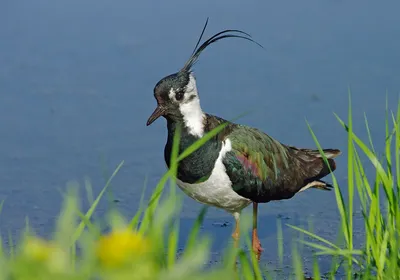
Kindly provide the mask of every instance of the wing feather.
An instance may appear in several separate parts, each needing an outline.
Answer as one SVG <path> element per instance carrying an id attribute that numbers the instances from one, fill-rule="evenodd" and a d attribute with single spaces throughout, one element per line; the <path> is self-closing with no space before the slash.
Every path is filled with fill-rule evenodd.
<path id="1" fill-rule="evenodd" d="M 220 141 L 231 140 L 232 150 L 225 154 L 223 161 L 227 173 L 232 183 L 232 187 L 238 194 L 255 202 L 265 202 L 290 198 L 311 182 L 319 180 L 335 169 L 335 163 L 333 158 L 340 154 L 340 150 L 330 149 L 325 150 L 329 163 L 329 167 L 324 163 L 318 150 L 302 149 L 282 144 L 260 130 L 246 126 L 229 122 L 224 130 L 216 136 L 216 140 Z M 208 132 L 227 120 L 211 115 L 207 115 L 205 126 Z"/>
<path id="2" fill-rule="evenodd" d="M 321 159 L 318 159 L 318 165 L 314 164 L 317 158 L 306 153 L 301 153 L 301 159 L 298 155 L 299 151 L 294 152 L 290 147 L 280 143 L 266 134 L 256 129 L 243 126 L 239 126 L 225 136 L 232 142 L 232 151 L 226 154 L 224 161 L 225 167 L 228 175 L 231 179 L 233 189 L 240 195 L 256 202 L 267 202 L 273 200 L 286 199 L 291 197 L 307 184 L 307 180 L 316 176 L 320 173 L 322 168 Z"/>

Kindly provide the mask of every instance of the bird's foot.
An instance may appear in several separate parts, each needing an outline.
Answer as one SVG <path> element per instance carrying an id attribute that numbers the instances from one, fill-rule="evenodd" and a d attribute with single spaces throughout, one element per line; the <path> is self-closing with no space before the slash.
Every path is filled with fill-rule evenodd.
<path id="1" fill-rule="evenodd" d="M 258 238 L 257 232 L 255 231 L 253 231 L 252 241 L 252 245 L 254 253 L 255 253 L 258 260 L 260 260 L 261 254 L 262 253 L 264 249 L 262 247 L 260 242 Z"/>

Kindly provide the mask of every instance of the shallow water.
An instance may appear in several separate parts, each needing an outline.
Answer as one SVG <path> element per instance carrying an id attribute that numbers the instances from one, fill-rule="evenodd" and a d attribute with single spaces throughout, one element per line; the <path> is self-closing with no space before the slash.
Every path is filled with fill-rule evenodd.
<path id="1" fill-rule="evenodd" d="M 165 120 L 160 120 L 150 127 L 144 126 L 154 107 L 153 87 L 160 78 L 178 70 L 190 54 L 206 18 L 211 17 L 206 36 L 226 28 L 237 28 L 247 31 L 264 46 L 264 50 L 245 41 L 229 40 L 216 44 L 204 53 L 195 68 L 203 109 L 208 112 L 228 119 L 250 110 L 250 114 L 240 119 L 240 123 L 257 127 L 284 143 L 305 147 L 315 147 L 304 120 L 309 122 L 324 147 L 343 149 L 344 155 L 338 161 L 337 177 L 344 191 L 346 178 L 346 134 L 335 119 L 333 112 L 346 119 L 349 87 L 352 94 L 355 129 L 362 139 L 366 139 L 362 113 L 367 113 L 373 137 L 382 148 L 385 99 L 387 94 L 390 108 L 395 108 L 400 87 L 399 73 L 400 21 L 398 15 L 399 3 L 392 0 L 380 3 L 372 1 L 288 1 L 280 2 L 204 1 L 194 4 L 181 0 L 173 3 L 144 1 L 61 1 L 40 0 L 36 1 L 1 1 L 0 7 L 0 128 L 2 139 L 0 149 L 0 200 L 6 199 L 0 220 L 1 234 L 18 236 L 25 223 L 25 217 L 29 215 L 30 223 L 40 234 L 48 235 L 60 205 L 61 191 L 69 180 L 78 180 L 81 184 L 85 175 L 91 179 L 96 194 L 104 184 L 104 168 L 110 173 L 120 161 L 125 160 L 125 165 L 113 182 L 112 189 L 122 211 L 128 215 L 135 212 L 146 176 L 148 195 L 165 170 L 163 151 L 166 134 Z M 276 217 L 285 217 L 285 221 L 297 224 L 312 220 L 318 233 L 331 240 L 335 239 L 339 221 L 333 192 L 307 191 L 290 200 L 260 206 L 259 217 L 261 243 L 266 249 L 262 259 L 266 262 L 276 263 Z M 211 223 L 233 220 L 226 212 L 210 208 L 204 230 L 215 236 L 214 252 L 219 253 L 224 240 L 228 243 L 232 226 L 218 227 Z M 202 206 L 186 197 L 182 214 L 183 221 L 192 221 Z M 285 244 L 289 249 L 292 231 L 284 227 Z M 102 215 L 106 207 L 104 202 L 97 215 Z M 182 222 L 184 236 L 189 223 Z M 312 265 L 307 254 L 305 262 Z M 83 206 L 87 205 L 82 191 Z M 290 250 L 284 255 L 290 259 Z M 359 215 L 354 218 L 360 224 Z M 359 243 L 362 235 L 359 227 Z"/>

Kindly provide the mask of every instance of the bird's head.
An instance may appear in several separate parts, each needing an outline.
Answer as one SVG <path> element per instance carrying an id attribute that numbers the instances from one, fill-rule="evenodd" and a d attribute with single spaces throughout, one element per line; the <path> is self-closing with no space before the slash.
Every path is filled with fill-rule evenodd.
<path id="1" fill-rule="evenodd" d="M 167 76 L 161 79 L 156 85 L 154 89 L 154 96 L 157 102 L 157 107 L 147 121 L 148 126 L 161 116 L 162 116 L 173 121 L 179 121 L 187 119 L 192 119 L 202 117 L 199 98 L 197 90 L 196 81 L 191 69 L 198 59 L 201 53 L 210 45 L 222 39 L 229 38 L 242 38 L 253 42 L 262 47 L 261 45 L 253 40 L 249 34 L 239 30 L 226 30 L 219 32 L 208 39 L 199 46 L 201 40 L 208 23 L 208 18 L 192 54 L 183 67 L 179 72 Z"/>
<path id="2" fill-rule="evenodd" d="M 199 105 L 199 100 L 195 78 L 191 72 L 181 71 L 165 77 L 157 83 L 154 89 L 154 96 L 157 102 L 157 106 L 155 110 L 148 120 L 146 125 L 149 125 L 161 116 L 168 118 L 174 121 L 178 121 L 183 119 L 184 109 L 186 107 L 194 107 L 195 105 Z"/>

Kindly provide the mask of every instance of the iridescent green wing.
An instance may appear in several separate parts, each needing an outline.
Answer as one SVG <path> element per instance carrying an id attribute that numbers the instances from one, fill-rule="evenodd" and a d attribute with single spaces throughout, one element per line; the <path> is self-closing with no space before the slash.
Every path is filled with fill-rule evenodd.
<path id="1" fill-rule="evenodd" d="M 271 137 L 256 129 L 244 126 L 238 126 L 225 137 L 231 142 L 232 150 L 227 153 L 223 161 L 228 175 L 231 180 L 233 189 L 240 195 L 257 202 L 265 202 L 276 199 L 288 198 L 294 195 L 299 189 L 299 185 L 303 184 L 305 175 L 297 159 L 292 157 L 291 149 L 275 140 Z"/>
<path id="2" fill-rule="evenodd" d="M 320 157 L 318 150 L 300 149 L 282 144 L 258 129 L 253 128 L 228 122 L 227 127 L 220 133 L 216 136 L 216 140 L 225 142 L 230 141 L 232 147 L 230 151 L 225 154 L 223 161 L 227 173 L 232 183 L 232 188 L 240 195 L 256 202 L 267 202 L 271 200 L 278 200 L 290 198 L 308 183 L 321 178 L 330 173 L 335 167 L 333 159 L 328 159 L 332 167 L 328 168 Z M 226 122 L 226 120 L 213 116 L 207 114 L 206 130 L 208 131 L 216 127 L 220 124 Z M 324 150 L 327 156 L 332 158 L 340 154 L 339 150 L 328 149 Z"/>

